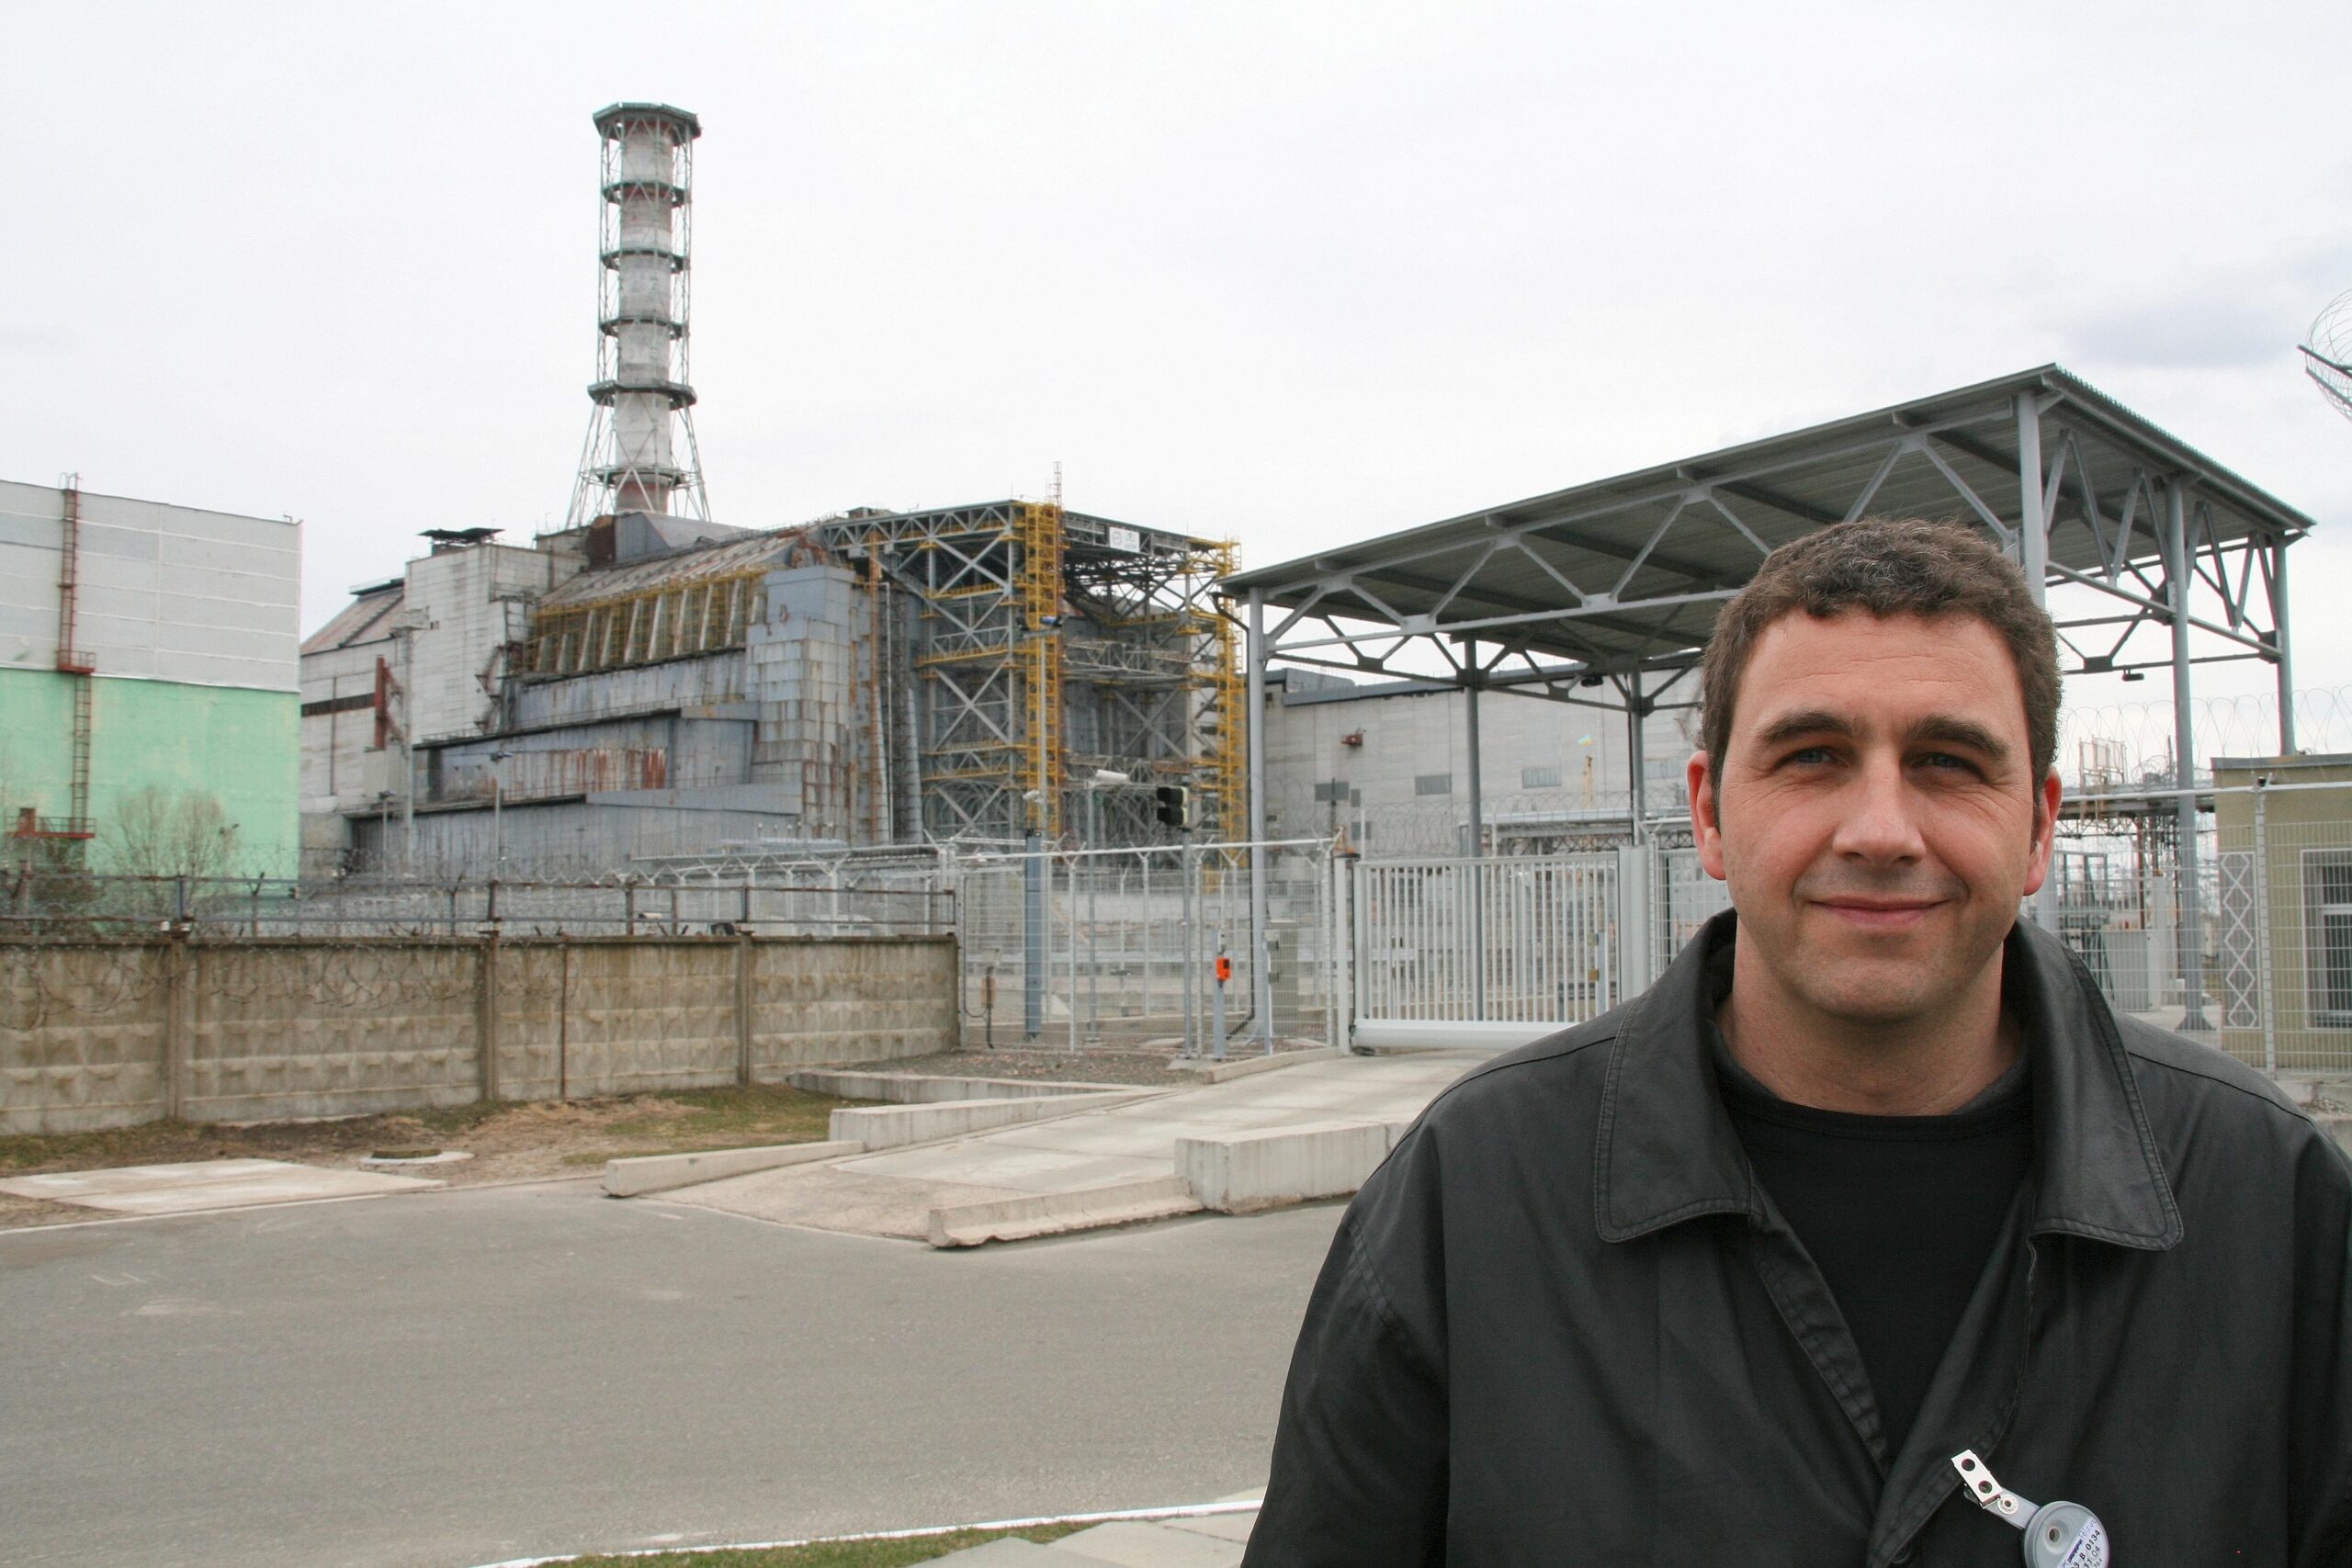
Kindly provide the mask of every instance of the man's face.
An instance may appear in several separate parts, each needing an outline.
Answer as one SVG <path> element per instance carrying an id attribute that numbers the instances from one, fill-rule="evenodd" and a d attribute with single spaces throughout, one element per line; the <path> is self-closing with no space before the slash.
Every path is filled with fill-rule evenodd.
<path id="1" fill-rule="evenodd" d="M 1973 617 L 1873 616 L 1858 611 L 1823 619 L 1797 612 L 1769 626 L 1758 639 L 1739 685 L 1725 757 L 1694 756 L 1688 771 L 1701 860 L 1710 874 L 1726 881 L 1738 916 L 1744 986 L 1750 960 L 1790 1012 L 1853 1023 L 1898 1023 L 1928 1019 L 1976 985 L 1998 982 L 1992 966 L 2023 896 L 2038 888 L 2046 874 L 2059 783 L 2032 778 L 2021 687 L 2010 652 L 1992 628 Z"/>

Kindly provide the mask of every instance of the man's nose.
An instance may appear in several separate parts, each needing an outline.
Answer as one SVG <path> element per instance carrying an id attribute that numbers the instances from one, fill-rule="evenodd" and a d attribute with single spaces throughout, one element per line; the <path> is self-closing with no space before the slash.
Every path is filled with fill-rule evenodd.
<path id="1" fill-rule="evenodd" d="M 1924 850 L 1915 809 L 1917 803 L 1907 785 L 1899 758 L 1868 759 L 1859 770 L 1833 837 L 1833 848 L 1838 853 L 1878 864 L 1895 864 L 1922 858 Z"/>

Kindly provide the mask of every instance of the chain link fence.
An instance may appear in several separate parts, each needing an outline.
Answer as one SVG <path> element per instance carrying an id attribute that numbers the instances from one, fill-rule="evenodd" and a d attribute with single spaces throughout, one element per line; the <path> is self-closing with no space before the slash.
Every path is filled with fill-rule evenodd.
<path id="1" fill-rule="evenodd" d="M 967 1044 L 1063 1049 L 1161 1047 L 1209 1057 L 1269 1049 L 1269 1043 L 1340 1043 L 1340 937 L 1336 928 L 1331 845 L 1311 840 L 1104 850 L 986 852 L 956 858 L 948 866 L 961 917 L 964 1032 Z M 1265 875 L 1267 940 L 1261 961 L 1250 940 L 1253 858 Z"/>

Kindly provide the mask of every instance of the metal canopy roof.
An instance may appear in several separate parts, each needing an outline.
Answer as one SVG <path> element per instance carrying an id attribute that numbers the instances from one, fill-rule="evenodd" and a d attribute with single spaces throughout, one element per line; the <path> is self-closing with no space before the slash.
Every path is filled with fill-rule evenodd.
<path id="1" fill-rule="evenodd" d="M 2165 621 L 2166 509 L 2177 495 L 2199 592 L 2219 608 L 2192 614 L 2192 624 L 2237 645 L 2229 657 L 2270 657 L 2283 590 L 2284 545 L 2311 529 L 2312 520 L 2054 365 L 1789 434 L 1487 509 L 1227 579 L 1226 590 L 1268 605 L 1261 657 L 1378 673 L 1408 643 L 1436 649 L 1459 679 L 1501 687 L 1567 673 L 1687 668 L 1710 634 L 1717 610 L 1772 548 L 1825 525 L 1872 513 L 1962 518 L 1988 528 L 2010 553 L 2036 561 L 2023 520 L 2033 500 L 2046 536 L 2047 583 L 2099 589 L 2127 610 L 2059 623 L 2076 668 L 2132 669 L 2131 633 Z M 2038 472 L 2038 497 L 2022 480 Z"/>

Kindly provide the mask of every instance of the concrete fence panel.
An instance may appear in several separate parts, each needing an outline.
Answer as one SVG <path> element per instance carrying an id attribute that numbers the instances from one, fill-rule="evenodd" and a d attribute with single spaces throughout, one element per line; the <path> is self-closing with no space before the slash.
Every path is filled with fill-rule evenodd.
<path id="1" fill-rule="evenodd" d="M 476 946 L 441 942 L 324 942 L 266 938 L 185 944 L 193 976 L 193 1016 L 179 1115 L 193 1121 L 281 1121 L 464 1103 L 476 1098 L 474 1010 L 480 959 Z"/>
<path id="2" fill-rule="evenodd" d="M 147 1122 L 164 1114 L 164 1040 L 174 994 L 172 953 L 161 942 L 63 944 L 0 944 L 0 1131 L 81 1132 Z"/>
<path id="3" fill-rule="evenodd" d="M 568 1095 L 622 1094 L 655 1089 L 716 1087 L 739 1080 L 734 1016 L 736 942 L 718 940 L 658 942 L 593 939 L 571 942 L 569 1022 L 563 1077 Z"/>
<path id="4" fill-rule="evenodd" d="M 490 1098 L 538 1100 L 783 1080 L 797 1068 L 931 1054 L 955 1043 L 956 946 L 952 937 L 532 939 L 198 939 L 172 933 L 141 940 L 0 941 L 0 1133 L 81 1132 L 175 1116 L 193 1121 L 289 1120 L 418 1109 Z"/>
<path id="5" fill-rule="evenodd" d="M 952 938 L 858 939 L 824 944 L 781 942 L 757 943 L 749 984 L 752 1077 L 760 1082 L 779 1082 L 798 1068 L 854 1061 L 903 1058 L 952 1049 L 956 1043 L 956 947 Z"/>

